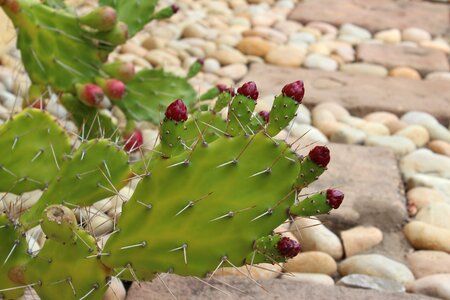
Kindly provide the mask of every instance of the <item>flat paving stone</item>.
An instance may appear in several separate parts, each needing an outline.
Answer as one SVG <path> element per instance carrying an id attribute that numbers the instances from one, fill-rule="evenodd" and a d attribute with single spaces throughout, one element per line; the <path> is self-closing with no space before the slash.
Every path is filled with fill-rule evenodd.
<path id="1" fill-rule="evenodd" d="M 393 45 L 382 45 L 365 43 L 359 45 L 357 48 L 357 60 L 368 63 L 380 64 L 388 68 L 403 67 L 412 67 L 418 71 L 423 75 L 433 72 L 439 72 L 437 71 L 448 72 L 450 69 L 448 59 L 445 53 L 441 51 L 433 49 L 418 47 L 413 47 Z"/>
<path id="2" fill-rule="evenodd" d="M 185 278 L 174 275 L 169 275 L 164 277 L 164 281 L 177 299 L 187 299 L 206 300 L 213 299 L 217 300 L 222 299 L 237 299 L 241 300 L 252 299 L 310 299 L 314 300 L 325 299 L 348 300 L 430 300 L 435 298 L 414 294 L 400 293 L 385 293 L 373 290 L 356 289 L 338 286 L 330 286 L 310 283 L 276 279 L 264 281 L 259 281 L 266 290 L 264 290 L 253 282 L 248 279 L 233 277 L 220 278 L 223 283 L 213 280 L 211 282 L 218 290 L 211 287 L 197 279 L 189 277 Z M 156 279 L 149 283 L 133 284 L 126 299 L 131 300 L 158 300 L 175 299 L 160 280 Z"/>
<path id="3" fill-rule="evenodd" d="M 450 83 L 444 80 L 438 81 L 416 80 L 401 78 L 383 78 L 367 75 L 354 75 L 341 72 L 335 72 L 294 68 L 284 68 L 262 64 L 253 64 L 242 82 L 255 81 L 262 97 L 279 94 L 286 83 L 301 79 L 305 82 L 306 94 L 303 103 L 308 106 L 312 107 L 322 102 L 333 101 L 338 102 L 351 111 L 352 115 L 362 116 L 375 111 L 389 111 L 400 116 L 406 112 L 415 110 L 427 112 L 433 115 L 447 126 L 450 120 Z"/>
<path id="4" fill-rule="evenodd" d="M 428 31 L 433 35 L 443 35 L 449 32 L 449 6 L 444 4 L 431 3 L 420 1 L 400 0 L 396 1 L 388 0 L 302 0 L 297 6 L 290 15 L 290 19 L 305 23 L 313 21 L 321 21 L 330 23 L 338 26 L 345 23 L 352 23 L 363 27 L 373 32 L 394 28 L 404 29 L 408 27 L 417 27 Z"/>

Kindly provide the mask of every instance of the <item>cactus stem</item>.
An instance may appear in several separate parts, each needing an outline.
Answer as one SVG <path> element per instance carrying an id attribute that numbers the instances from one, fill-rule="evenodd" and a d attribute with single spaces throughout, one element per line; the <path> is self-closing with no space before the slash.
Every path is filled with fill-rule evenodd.
<path id="1" fill-rule="evenodd" d="M 140 247 L 145 247 L 147 246 L 147 242 L 145 241 L 143 241 L 140 243 L 127 246 L 121 247 L 120 250 L 124 250 Z"/>

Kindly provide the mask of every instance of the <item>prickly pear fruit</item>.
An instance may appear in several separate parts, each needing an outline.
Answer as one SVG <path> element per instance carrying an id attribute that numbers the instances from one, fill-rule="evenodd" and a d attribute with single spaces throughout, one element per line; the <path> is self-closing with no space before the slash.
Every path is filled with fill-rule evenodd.
<path id="1" fill-rule="evenodd" d="M 321 192 L 314 195 L 306 198 L 300 202 L 291 206 L 290 210 L 290 214 L 296 216 L 312 216 L 329 213 L 333 209 L 338 208 L 341 204 L 344 198 L 344 194 L 342 192 L 335 189 L 330 189 L 325 192 Z"/>
<path id="2" fill-rule="evenodd" d="M 187 120 L 188 116 L 187 112 L 187 108 L 181 99 L 177 99 L 169 105 L 165 113 L 166 118 L 173 121 L 178 122 L 182 122 Z"/>
<path id="3" fill-rule="evenodd" d="M 188 119 L 187 109 L 185 105 L 181 99 L 177 99 L 169 105 L 165 113 L 165 118 L 161 125 L 161 143 L 163 155 L 166 157 L 170 157 L 173 152 L 180 148 L 183 149 L 184 145 L 184 141 L 181 136 L 184 130 L 184 122 Z"/>
<path id="4" fill-rule="evenodd" d="M 77 221 L 75 215 L 72 210 L 62 205 L 51 205 L 45 209 L 43 218 L 41 223 L 41 227 L 47 237 L 59 242 L 64 243 L 72 241 L 75 239 L 75 232 L 77 228 Z"/>
<path id="5" fill-rule="evenodd" d="M 144 141 L 142 133 L 139 129 L 135 129 L 131 134 L 125 135 L 125 140 L 124 149 L 129 153 L 137 151 L 142 146 Z"/>
<path id="6" fill-rule="evenodd" d="M 126 91 L 126 87 L 124 83 L 122 81 L 115 79 L 106 79 L 98 78 L 97 80 L 96 78 L 96 83 L 101 87 L 108 98 L 114 101 L 121 101 Z"/>
<path id="7" fill-rule="evenodd" d="M 293 82 L 284 86 L 282 90 L 282 94 L 295 100 L 296 102 L 301 103 L 303 99 L 305 92 L 304 85 L 303 81 L 298 80 L 298 81 Z"/>
<path id="8" fill-rule="evenodd" d="M 76 86 L 76 90 L 78 98 L 86 105 L 92 107 L 98 107 L 103 100 L 104 98 L 104 93 L 102 89 L 98 85 L 92 84 L 88 83 L 90 84 L 77 84 Z"/>
<path id="9" fill-rule="evenodd" d="M 117 15 L 116 11 L 112 8 L 108 6 L 102 6 L 97 8 L 88 14 L 80 17 L 79 20 L 81 24 L 86 25 L 94 29 L 101 31 L 108 31 L 113 29 L 117 21 Z"/>
<path id="10" fill-rule="evenodd" d="M 132 63 L 120 62 L 115 62 L 113 63 L 105 64 L 102 66 L 102 70 L 106 73 L 113 78 L 116 78 L 124 82 L 127 82 L 133 79 L 135 75 L 135 68 L 133 64 Z"/>
<path id="11" fill-rule="evenodd" d="M 287 237 L 283 237 L 282 239 L 278 241 L 277 246 L 279 253 L 283 256 L 287 258 L 292 258 L 296 256 L 301 250 L 301 246 L 298 242 Z"/>
<path id="12" fill-rule="evenodd" d="M 325 146 L 315 146 L 309 153 L 308 157 L 304 158 L 301 164 L 302 168 L 296 186 L 300 189 L 307 187 L 311 183 L 315 181 L 325 171 L 327 166 L 330 161 L 330 153 L 329 149 Z"/>
<path id="13" fill-rule="evenodd" d="M 344 194 L 340 191 L 335 189 L 328 189 L 327 192 L 327 200 L 329 205 L 334 209 L 338 209 L 342 203 L 344 198 Z"/>
<path id="14" fill-rule="evenodd" d="M 270 115 L 270 113 L 266 111 L 261 111 L 260 110 L 259 115 L 263 120 L 266 125 L 269 121 Z"/>
<path id="15" fill-rule="evenodd" d="M 252 99 L 256 101 L 258 99 L 259 93 L 259 92 L 255 83 L 256 82 L 251 81 L 246 83 L 244 83 L 239 89 L 238 87 L 237 93 L 241 95 L 245 96 Z"/>

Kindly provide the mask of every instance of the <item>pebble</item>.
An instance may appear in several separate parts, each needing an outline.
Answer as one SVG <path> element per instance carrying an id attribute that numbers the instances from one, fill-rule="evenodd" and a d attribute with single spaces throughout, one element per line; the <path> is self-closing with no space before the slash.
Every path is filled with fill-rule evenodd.
<path id="1" fill-rule="evenodd" d="M 308 108 L 304 105 L 300 105 L 297 111 L 297 117 L 295 118 L 295 122 L 299 124 L 305 124 L 310 125 L 311 123 L 311 113 Z"/>
<path id="2" fill-rule="evenodd" d="M 394 114 L 389 112 L 384 112 L 380 111 L 382 112 L 377 112 L 371 113 L 365 116 L 364 119 L 367 121 L 371 122 L 375 122 L 380 123 L 385 125 L 390 122 L 397 121 L 400 119 Z"/>
<path id="3" fill-rule="evenodd" d="M 331 231 L 321 224 L 319 220 L 315 218 L 297 218 L 294 223 L 290 225 L 290 230 L 295 236 L 302 246 L 302 251 L 320 251 L 328 254 L 336 260 L 342 259 L 343 253 L 343 248 L 340 239 Z"/>
<path id="4" fill-rule="evenodd" d="M 107 215 L 97 209 L 93 207 L 86 207 L 84 208 L 74 210 L 78 220 L 78 222 L 82 220 L 86 231 L 92 235 L 98 237 L 104 235 L 113 231 L 114 224 L 112 219 Z"/>
<path id="5" fill-rule="evenodd" d="M 340 70 L 341 71 L 349 74 L 358 75 L 364 74 L 365 75 L 369 75 L 381 77 L 385 77 L 389 74 L 386 68 L 382 66 L 373 64 L 365 63 L 353 63 L 351 64 L 347 64 L 341 65 Z"/>
<path id="6" fill-rule="evenodd" d="M 316 127 L 329 138 L 337 132 L 341 130 L 346 127 L 350 127 L 349 126 L 340 122 L 334 121 L 323 121 L 325 122 L 320 121 L 322 122 L 317 122 L 313 125 Z"/>
<path id="7" fill-rule="evenodd" d="M 404 234 L 413 247 L 417 249 L 432 250 L 442 251 L 446 252 L 450 252 L 450 230 L 438 227 L 428 224 L 424 222 L 416 221 L 412 221 L 406 225 L 403 229 Z"/>
<path id="8" fill-rule="evenodd" d="M 435 140 L 429 143 L 428 143 L 427 147 L 434 152 L 441 155 L 450 156 L 450 143 L 443 141 L 439 140 Z"/>
<path id="9" fill-rule="evenodd" d="M 276 23 L 273 27 L 273 28 L 286 35 L 289 35 L 294 33 L 298 31 L 302 28 L 302 25 L 300 23 L 288 20 L 284 20 Z"/>
<path id="10" fill-rule="evenodd" d="M 336 121 L 336 120 L 340 121 L 345 118 L 351 116 L 347 109 L 346 109 L 341 105 L 335 102 L 324 102 L 319 104 L 314 108 L 312 112 L 314 121 Z M 322 112 L 323 111 L 328 111 L 334 118 L 327 117 L 323 117 Z"/>
<path id="11" fill-rule="evenodd" d="M 317 284 L 321 284 L 330 286 L 334 286 L 334 282 L 333 278 L 328 275 L 323 274 L 311 273 L 302 273 L 292 272 L 294 273 L 286 274 L 282 275 L 281 278 L 282 279 L 290 280 L 300 282 L 310 283 Z"/>
<path id="12" fill-rule="evenodd" d="M 128 42 L 119 48 L 121 53 L 126 53 L 133 54 L 140 57 L 145 57 L 148 52 L 148 50 L 132 42 Z"/>
<path id="13" fill-rule="evenodd" d="M 243 53 L 243 54 L 256 56 L 263 57 L 268 53 L 272 46 L 272 44 L 265 40 L 259 37 L 244 37 L 237 45 L 237 49 Z"/>
<path id="14" fill-rule="evenodd" d="M 204 60 L 203 70 L 208 73 L 215 73 L 219 70 L 221 66 L 218 60 L 217 60 L 213 58 L 208 58 Z"/>
<path id="15" fill-rule="evenodd" d="M 366 125 L 366 121 L 361 118 L 352 116 L 347 116 L 349 117 L 340 118 L 339 121 L 352 127 L 359 127 L 364 125 L 365 123 Z"/>
<path id="16" fill-rule="evenodd" d="M 226 65 L 238 63 L 245 64 L 247 63 L 247 59 L 243 54 L 236 50 L 231 48 L 229 49 L 220 49 L 212 53 L 211 57 L 217 59 L 222 65 Z"/>
<path id="17" fill-rule="evenodd" d="M 328 138 L 318 129 L 317 128 L 307 124 L 300 124 L 296 122 L 293 123 L 291 131 L 291 136 L 297 138 L 302 137 L 302 142 L 306 144 L 311 143 L 315 143 L 324 144 L 328 143 Z"/>
<path id="18" fill-rule="evenodd" d="M 389 72 L 389 76 L 393 77 L 402 78 L 412 79 L 417 80 L 421 80 L 421 76 L 418 71 L 412 68 L 408 67 L 398 67 L 391 69 Z"/>
<path id="19" fill-rule="evenodd" d="M 430 136 L 432 140 L 442 140 L 450 143 L 450 134 L 449 130 L 439 123 L 431 114 L 423 112 L 412 111 L 408 112 L 402 116 L 401 120 L 409 124 L 416 124 L 424 126 L 429 132 Z"/>
<path id="20" fill-rule="evenodd" d="M 434 39 L 436 40 L 428 41 L 424 41 L 420 42 L 420 46 L 423 47 L 438 50 L 443 52 L 446 54 L 450 54 L 450 47 L 448 43 L 444 40 L 440 39 Z"/>
<path id="21" fill-rule="evenodd" d="M 450 81 L 450 72 L 433 72 L 428 74 L 427 74 L 425 79 L 428 80 L 445 80 Z"/>
<path id="22" fill-rule="evenodd" d="M 448 179 L 438 177 L 425 174 L 416 174 L 407 180 L 409 181 L 407 181 L 409 187 L 428 187 L 436 190 L 442 193 L 446 199 L 446 201 L 450 202 L 450 180 Z"/>
<path id="23" fill-rule="evenodd" d="M 368 146 L 372 146 L 383 147 L 391 149 L 397 157 L 401 157 L 415 150 L 416 148 L 415 144 L 409 139 L 405 137 L 401 136 L 371 136 L 366 139 L 365 144 Z"/>
<path id="24" fill-rule="evenodd" d="M 332 50 L 327 44 L 322 42 L 317 42 L 319 43 L 314 43 L 309 46 L 308 48 L 308 52 L 311 53 L 318 54 L 324 56 L 328 58 L 332 52 Z"/>
<path id="25" fill-rule="evenodd" d="M 388 279 L 404 284 L 413 281 L 414 277 L 412 273 L 405 265 L 381 255 L 375 254 L 369 254 L 367 255 L 357 255 L 346 259 L 339 264 L 339 272 L 342 276 L 352 274 L 362 274 L 377 277 Z"/>
<path id="26" fill-rule="evenodd" d="M 261 26 L 257 27 L 254 27 L 253 29 L 243 32 L 243 36 L 258 36 L 276 44 L 283 44 L 287 42 L 288 40 L 288 36 L 283 33 L 272 28 L 264 27 L 259 27 Z"/>
<path id="27" fill-rule="evenodd" d="M 343 59 L 343 61 L 347 63 L 355 61 L 355 52 L 354 48 L 350 45 L 343 43 L 344 44 L 339 44 L 335 46 L 333 52 Z"/>
<path id="28" fill-rule="evenodd" d="M 392 135 L 393 134 L 394 134 L 400 130 L 408 126 L 408 124 L 402 121 L 399 120 L 388 122 L 385 124 L 387 128 L 388 128 Z"/>
<path id="29" fill-rule="evenodd" d="M 425 187 L 415 187 L 407 192 L 407 197 L 409 209 L 413 210 L 411 215 L 415 215 L 419 211 L 426 206 L 432 203 L 442 203 L 447 202 L 443 194 L 433 189 Z"/>
<path id="30" fill-rule="evenodd" d="M 325 253 L 316 251 L 309 251 L 300 253 L 295 257 L 287 261 L 284 265 L 284 270 L 287 272 L 312 273 L 317 273 L 331 275 L 335 274 L 337 270 L 337 265 L 333 258 L 329 255 Z"/>
<path id="31" fill-rule="evenodd" d="M 304 44 L 308 45 L 316 42 L 317 41 L 316 37 L 313 33 L 309 32 L 298 32 L 291 34 L 289 37 L 289 42 L 295 44 Z"/>
<path id="32" fill-rule="evenodd" d="M 407 262 L 409 267 L 412 271 L 416 278 L 420 278 L 425 277 L 430 275 L 446 273 L 450 272 L 450 254 L 440 251 L 431 251 L 424 250 L 411 253 L 407 255 Z"/>
<path id="33" fill-rule="evenodd" d="M 395 44 L 400 43 L 402 38 L 401 33 L 399 29 L 391 29 L 389 30 L 384 30 L 379 32 L 375 34 L 374 38 L 377 40 L 379 40 L 387 44 Z"/>
<path id="34" fill-rule="evenodd" d="M 336 61 L 324 55 L 316 53 L 312 53 L 307 56 L 305 61 L 304 63 L 305 67 L 312 69 L 316 69 L 328 71 L 336 71 L 338 67 L 338 65 Z"/>
<path id="35" fill-rule="evenodd" d="M 338 33 L 338 29 L 334 26 L 328 23 L 322 22 L 314 21 L 307 24 L 307 27 L 316 29 L 320 31 L 321 33 L 325 35 L 325 34 L 336 37 Z"/>
<path id="36" fill-rule="evenodd" d="M 367 30 L 361 27 L 351 24 L 347 23 L 342 25 L 339 31 L 339 38 L 342 40 L 352 42 L 360 42 L 365 40 L 369 40 L 371 37 L 371 33 Z"/>
<path id="37" fill-rule="evenodd" d="M 331 141 L 336 143 L 353 144 L 363 144 L 365 139 L 366 139 L 366 135 L 365 132 L 359 129 L 354 128 L 346 126 L 338 129 L 334 132 L 333 133 L 330 138 Z"/>
<path id="38" fill-rule="evenodd" d="M 247 66 L 244 64 L 238 63 L 234 63 L 236 64 L 230 64 L 226 66 L 223 67 L 216 72 L 216 74 L 223 77 L 227 77 L 232 79 L 235 81 L 237 81 L 241 79 L 247 74 L 248 70 Z"/>
<path id="39" fill-rule="evenodd" d="M 161 67 L 170 66 L 181 66 L 181 62 L 179 58 L 171 54 L 167 51 L 159 49 L 156 49 L 148 51 L 144 58 L 153 65 Z"/>
<path id="40" fill-rule="evenodd" d="M 409 292 L 421 294 L 445 300 L 450 300 L 450 273 L 445 274 L 438 274 L 425 277 L 419 279 L 415 281 L 407 286 L 407 291 Z"/>
<path id="41" fill-rule="evenodd" d="M 380 123 L 372 122 L 364 122 L 358 126 L 356 128 L 360 129 L 365 132 L 367 136 L 385 136 L 390 135 L 390 130 L 384 125 Z"/>
<path id="42" fill-rule="evenodd" d="M 359 253 L 370 249 L 382 242 L 383 238 L 383 233 L 377 228 L 372 226 L 368 227 L 358 226 L 345 231 L 341 231 L 341 237 L 343 244 L 346 257 L 349 257 Z"/>
<path id="43" fill-rule="evenodd" d="M 307 51 L 299 47 L 291 46 L 276 46 L 269 51 L 265 57 L 266 62 L 276 65 L 286 67 L 300 67 L 304 60 L 306 52 Z"/>
<path id="44" fill-rule="evenodd" d="M 256 280 L 263 280 L 272 279 L 278 277 L 282 271 L 282 267 L 277 264 L 261 263 L 263 264 L 257 264 L 253 267 L 243 266 L 239 267 L 236 269 L 232 267 L 227 267 L 219 269 L 215 274 L 218 276 L 237 276 L 242 277 L 246 276 L 246 277 L 250 276 L 252 278 Z"/>
<path id="45" fill-rule="evenodd" d="M 126 298 L 126 290 L 121 280 L 116 277 L 111 277 L 108 288 L 103 296 L 102 300 L 125 300 Z"/>
<path id="46" fill-rule="evenodd" d="M 439 227 L 450 230 L 450 204 L 446 203 L 431 203 L 427 205 L 427 206 L 420 210 L 416 216 L 415 220 L 423 222 Z"/>
<path id="47" fill-rule="evenodd" d="M 404 41 L 409 41 L 417 43 L 419 43 L 423 41 L 430 41 L 431 39 L 431 34 L 425 30 L 418 28 L 413 27 L 409 27 L 409 28 L 404 29 L 402 33 L 402 37 Z"/>
<path id="48" fill-rule="evenodd" d="M 408 138 L 413 141 L 414 144 L 419 148 L 424 146 L 429 142 L 430 138 L 428 131 L 423 126 L 419 125 L 410 125 L 400 130 L 395 133 L 396 136 L 403 136 Z"/>
<path id="49" fill-rule="evenodd" d="M 376 277 L 360 274 L 352 274 L 343 277 L 335 284 L 354 288 L 370 289 L 382 291 L 387 292 L 394 292 L 398 293 L 401 292 L 405 292 L 405 288 L 403 284 L 392 280 Z"/>
<path id="50" fill-rule="evenodd" d="M 423 173 L 428 175 L 450 179 L 450 158 L 442 155 L 436 154 L 428 149 L 424 148 L 423 149 L 419 149 L 402 158 L 400 162 L 400 168 L 403 174 L 407 179 L 417 173 Z"/>
<path id="51" fill-rule="evenodd" d="M 166 44 L 166 41 L 163 39 L 154 36 L 150 36 L 148 37 L 142 41 L 141 46 L 144 48 L 148 50 L 159 49 L 164 48 Z M 129 44 L 128 42 L 126 45 Z M 122 49 L 123 51 L 123 46 Z"/>

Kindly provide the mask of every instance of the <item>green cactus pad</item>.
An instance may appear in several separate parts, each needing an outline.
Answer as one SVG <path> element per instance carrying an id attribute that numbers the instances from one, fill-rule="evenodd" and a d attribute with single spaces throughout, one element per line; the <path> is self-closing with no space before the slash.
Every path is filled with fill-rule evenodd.
<path id="1" fill-rule="evenodd" d="M 75 242 L 60 243 L 51 239 L 48 239 L 39 253 L 27 266 L 25 273 L 26 281 L 32 283 L 40 283 L 34 286 L 34 288 L 41 299 L 51 300 L 68 299 L 80 300 L 78 299 L 100 300 L 108 287 L 107 282 L 110 271 L 103 265 L 97 257 L 98 252 L 95 241 L 89 234 L 81 230 L 77 230 L 76 233 L 77 238 Z"/>
<path id="2" fill-rule="evenodd" d="M 275 145 L 273 141 L 262 134 L 251 137 L 240 136 L 235 138 L 222 137 L 205 147 L 198 146 L 193 151 L 165 160 L 159 160 L 152 169 L 152 174 L 141 180 L 133 196 L 125 205 L 117 227 L 120 231 L 112 235 L 103 251 L 111 255 L 102 257 L 104 263 L 111 268 L 123 268 L 131 265 L 139 279 L 146 279 L 151 273 L 172 271 L 177 274 L 202 276 L 215 270 L 225 257 L 224 266 L 241 266 L 247 256 L 253 249 L 253 242 L 262 236 L 266 235 L 287 218 L 287 208 L 293 203 L 295 196 L 293 186 L 300 168 L 295 156 L 286 144 Z"/>
<path id="3" fill-rule="evenodd" d="M 143 1 L 131 0 L 101 0 L 98 2 L 102 5 L 106 5 L 115 8 L 117 12 L 118 20 L 123 22 L 127 24 L 129 32 L 129 37 L 133 36 L 142 29 L 149 21 L 153 19 L 153 16 L 155 9 L 158 0 L 147 0 Z"/>
<path id="4" fill-rule="evenodd" d="M 298 178 L 296 185 L 296 188 L 300 190 L 306 187 L 313 182 L 317 180 L 320 175 L 323 174 L 326 169 L 326 168 L 320 166 L 315 163 L 308 157 L 306 157 L 301 163 L 301 171 Z"/>
<path id="5" fill-rule="evenodd" d="M 27 109 L 0 127 L 0 191 L 18 194 L 29 191 L 45 188 L 56 176 L 59 167 L 62 163 L 63 156 L 70 153 L 70 143 L 69 138 L 62 128 L 57 124 L 49 114 L 40 110 L 32 109 Z"/>
<path id="6" fill-rule="evenodd" d="M 281 95 L 276 97 L 273 104 L 270 114 L 269 119 L 269 123 L 267 127 L 267 131 L 269 135 L 274 136 L 276 135 L 288 125 L 296 115 L 299 104 L 298 102 L 291 98 L 286 96 Z"/>
<path id="7" fill-rule="evenodd" d="M 21 52 L 23 65 L 34 84 L 50 85 L 58 91 L 72 91 L 75 83 L 85 83 L 92 82 L 92 79 L 99 76 L 99 70 L 101 66 L 101 62 L 95 40 L 92 35 L 82 29 L 79 24 L 76 15 L 41 4 L 37 1 L 29 0 L 18 0 L 21 8 L 19 13 L 12 12 L 4 8 L 16 27 L 19 28 L 17 45 Z"/>
<path id="8" fill-rule="evenodd" d="M 60 101 L 71 114 L 74 121 L 79 128 L 80 134 L 83 139 L 108 138 L 112 140 L 116 140 L 120 134 L 116 125 L 110 117 L 95 108 L 84 105 L 84 104 L 71 94 L 65 94 L 60 97 Z"/>
<path id="9" fill-rule="evenodd" d="M 21 222 L 28 228 L 39 220 L 42 213 L 48 205 L 55 204 L 64 204 L 72 208 L 80 206 L 86 206 L 91 205 L 97 201 L 115 195 L 117 191 L 127 183 L 127 178 L 130 174 L 127 155 L 114 144 L 107 140 L 92 140 L 82 144 L 71 157 L 65 163 L 61 165 L 61 169 L 37 203 L 21 217 Z"/>
<path id="10" fill-rule="evenodd" d="M 332 209 L 328 202 L 325 191 L 306 198 L 300 202 L 291 206 L 290 210 L 290 214 L 296 216 L 302 216 L 306 217 L 320 215 L 329 213 Z"/>
<path id="11" fill-rule="evenodd" d="M 0 213 L 0 299 L 15 299 L 20 297 L 24 292 L 24 288 L 16 288 L 18 287 L 26 285 L 23 281 L 22 271 L 25 264 L 29 261 L 30 257 L 27 253 L 28 247 L 24 236 L 10 220 L 6 215 Z"/>
<path id="12" fill-rule="evenodd" d="M 254 244 L 254 250 L 248 255 L 246 259 L 246 263 L 250 265 L 262 263 L 272 263 L 270 264 L 278 263 L 286 262 L 286 258 L 280 254 L 277 248 L 277 244 L 283 237 L 280 235 L 270 235 L 258 239 Z"/>
<path id="13" fill-rule="evenodd" d="M 178 98 L 182 99 L 187 106 L 195 100 L 196 94 L 191 85 L 183 78 L 167 73 L 162 70 L 144 70 L 136 74 L 132 80 L 127 83 L 127 92 L 122 101 L 116 103 L 130 119 L 141 121 L 149 121 L 158 124 L 161 120 L 161 112 L 164 112 L 166 107 L 173 101 Z"/>
<path id="14" fill-rule="evenodd" d="M 253 112 L 256 106 L 256 101 L 250 98 L 243 95 L 237 95 L 233 100 L 230 107 L 228 112 L 228 116 L 227 133 L 232 136 L 236 136 L 243 132 L 247 134 L 251 134 L 247 127 L 247 126 L 251 121 L 253 114 Z"/>

